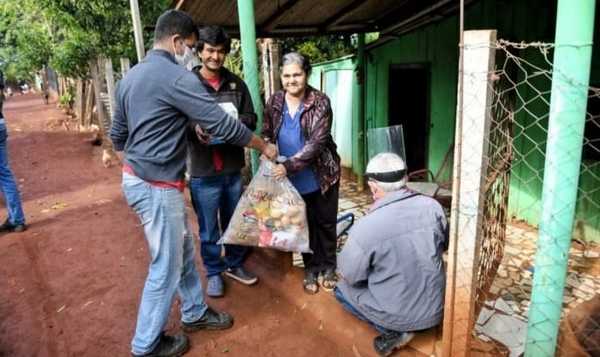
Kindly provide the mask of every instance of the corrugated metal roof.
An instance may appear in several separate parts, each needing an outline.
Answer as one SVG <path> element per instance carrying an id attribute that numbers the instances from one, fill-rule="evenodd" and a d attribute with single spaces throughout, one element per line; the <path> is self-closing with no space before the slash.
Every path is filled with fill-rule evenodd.
<path id="1" fill-rule="evenodd" d="M 455 11 L 459 2 L 455 0 L 255 0 L 255 20 L 257 24 L 257 37 L 303 36 L 339 33 L 373 32 L 378 31 L 384 33 L 398 31 L 397 24 L 404 24 L 403 26 L 413 26 L 425 17 L 438 16 L 445 16 L 450 12 Z M 238 23 L 237 0 L 173 0 L 173 6 L 190 14 L 199 25 L 219 25 L 225 27 L 231 35 L 236 36 L 239 32 Z"/>

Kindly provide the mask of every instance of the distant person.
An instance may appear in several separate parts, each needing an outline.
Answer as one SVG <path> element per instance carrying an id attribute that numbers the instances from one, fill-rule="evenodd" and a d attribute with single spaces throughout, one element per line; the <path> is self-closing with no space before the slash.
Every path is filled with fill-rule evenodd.
<path id="1" fill-rule="evenodd" d="M 155 27 L 153 48 L 143 60 L 126 73 L 116 91 L 114 118 L 110 136 L 117 151 L 124 151 L 122 188 L 127 202 L 140 218 L 149 248 L 151 260 L 139 308 L 137 323 L 132 343 L 132 355 L 137 356 L 180 356 L 189 349 L 189 339 L 183 334 L 168 336 L 164 332 L 174 297 L 178 291 L 181 302 L 182 329 L 189 332 L 204 329 L 224 329 L 233 326 L 233 317 L 225 312 L 218 312 L 207 306 L 203 296 L 200 278 L 194 262 L 194 247 L 193 236 L 187 222 L 185 201 L 183 193 L 185 185 L 184 179 L 187 151 L 187 129 L 190 123 L 197 124 L 211 136 L 222 138 L 225 142 L 260 150 L 269 160 L 277 156 L 276 146 L 266 143 L 247 128 L 242 122 L 227 115 L 207 92 L 197 76 L 183 67 L 197 40 L 197 30 L 191 17 L 181 11 L 169 10 L 160 16 Z"/>
<path id="2" fill-rule="evenodd" d="M 224 295 L 224 284 L 221 274 L 246 285 L 256 284 L 258 277 L 244 268 L 243 264 L 249 252 L 249 247 L 233 245 L 217 245 L 222 232 L 226 230 L 232 215 L 242 194 L 242 183 L 241 170 L 245 165 L 245 157 L 243 147 L 228 144 L 217 138 L 211 136 L 197 124 L 192 124 L 188 130 L 190 162 L 190 192 L 194 208 L 198 219 L 201 255 L 207 274 L 207 296 L 220 297 Z M 223 109 L 239 120 L 250 130 L 255 131 L 257 118 L 249 91 L 243 80 L 222 66 L 230 49 L 231 40 L 222 28 L 217 26 L 209 26 L 200 29 L 197 50 L 202 64 L 193 69 L 201 81 L 205 91 L 210 94 Z M 224 255 L 220 254 L 224 248 Z"/>
<path id="3" fill-rule="evenodd" d="M 374 339 L 374 347 L 379 356 L 387 356 L 395 350 L 407 344 L 414 336 L 413 332 L 434 327 L 442 321 L 445 283 L 442 255 L 447 246 L 448 233 L 446 217 L 440 204 L 432 198 L 413 192 L 406 187 L 406 164 L 397 154 L 381 153 L 371 159 L 366 169 L 366 177 L 375 202 L 366 216 L 359 220 L 349 233 L 349 237 L 338 258 L 338 265 L 341 278 L 335 290 L 335 297 L 349 312 L 373 326 L 381 334 Z"/>
<path id="4" fill-rule="evenodd" d="M 25 218 L 22 208 L 20 194 L 14 176 L 10 167 L 8 159 L 7 136 L 8 136 L 6 124 L 3 114 L 4 91 L 5 85 L 3 72 L 0 69 L 0 188 L 5 199 L 7 209 L 8 217 L 0 226 L 0 233 L 17 232 L 22 232 L 26 230 Z"/>
<path id="5" fill-rule="evenodd" d="M 292 52 L 282 57 L 281 79 L 283 89 L 273 94 L 265 106 L 262 135 L 270 141 L 277 144 L 281 155 L 286 159 L 275 167 L 274 172 L 275 177 L 287 177 L 302 196 L 306 204 L 309 234 L 309 244 L 312 254 L 306 253 L 302 255 L 305 268 L 303 286 L 306 293 L 311 294 L 317 293 L 320 285 L 326 292 L 334 289 L 336 281 L 336 259 L 337 237 L 336 232 L 340 174 L 341 170 L 340 161 L 331 133 L 333 117 L 330 101 L 327 95 L 308 85 L 307 81 L 310 74 L 310 64 L 307 59 L 298 53 Z"/>
<path id="6" fill-rule="evenodd" d="M 48 105 L 49 103 L 49 91 L 47 85 L 46 85 L 43 80 L 41 83 L 42 98 L 45 104 Z"/>

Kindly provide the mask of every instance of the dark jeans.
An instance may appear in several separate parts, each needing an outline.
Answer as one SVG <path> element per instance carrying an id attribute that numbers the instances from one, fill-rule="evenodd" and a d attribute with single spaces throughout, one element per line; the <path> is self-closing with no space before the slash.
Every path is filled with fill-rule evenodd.
<path id="1" fill-rule="evenodd" d="M 302 255 L 306 272 L 320 272 L 328 269 L 335 270 L 336 266 L 336 257 L 337 239 L 336 232 L 339 190 L 339 182 L 333 186 L 323 195 L 320 190 L 315 192 L 303 195 L 302 196 L 306 204 L 306 208 L 309 232 L 309 245 L 314 254 L 303 253 Z"/>
<path id="2" fill-rule="evenodd" d="M 394 332 L 371 321 L 350 304 L 343 295 L 341 291 L 336 287 L 334 290 L 334 294 L 336 298 L 346 310 L 359 319 L 366 322 L 376 329 L 380 334 L 384 334 Z"/>
<path id="3" fill-rule="evenodd" d="M 201 254 L 208 277 L 219 274 L 228 268 L 236 268 L 241 267 L 249 251 L 248 247 L 233 245 L 226 245 L 224 260 L 221 256 L 221 245 L 216 244 L 222 234 L 226 229 L 241 196 L 242 188 L 241 175 L 237 173 L 227 175 L 200 177 L 192 177 L 190 183 L 190 189 L 192 201 L 198 220 L 201 246 Z"/>

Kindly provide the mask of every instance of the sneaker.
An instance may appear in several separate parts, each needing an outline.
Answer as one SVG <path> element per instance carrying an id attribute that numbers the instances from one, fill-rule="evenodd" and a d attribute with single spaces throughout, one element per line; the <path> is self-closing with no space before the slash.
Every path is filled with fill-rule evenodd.
<path id="1" fill-rule="evenodd" d="M 207 279 L 207 287 L 206 291 L 208 296 L 211 297 L 220 297 L 224 296 L 224 285 L 223 278 L 219 274 L 217 275 L 209 276 Z"/>
<path id="2" fill-rule="evenodd" d="M 373 340 L 374 348 L 379 355 L 380 356 L 388 356 L 393 353 L 393 351 L 402 347 L 409 343 L 414 337 L 414 333 L 410 332 L 389 332 L 378 336 Z"/>
<path id="3" fill-rule="evenodd" d="M 239 268 L 228 269 L 224 272 L 226 276 L 246 285 L 252 285 L 258 282 L 258 277 L 254 274 L 248 271 L 242 267 L 237 267 Z"/>
<path id="4" fill-rule="evenodd" d="M 193 332 L 201 329 L 218 330 L 230 328 L 233 324 L 233 317 L 229 314 L 225 312 L 219 312 L 214 310 L 209 306 L 203 316 L 199 319 L 193 322 L 182 322 L 182 327 L 184 331 L 189 332 Z"/>
<path id="5" fill-rule="evenodd" d="M 5 222 L 0 225 L 0 232 L 22 232 L 26 230 L 27 228 L 25 224 L 24 223 L 20 224 L 15 224 L 11 223 L 8 219 Z"/>
<path id="6" fill-rule="evenodd" d="M 132 356 L 137 357 L 178 357 L 184 355 L 189 349 L 189 341 L 188 337 L 182 334 L 171 336 L 162 333 L 159 338 L 159 342 L 155 348 L 151 352 L 141 355 L 136 354 L 132 353 Z"/>

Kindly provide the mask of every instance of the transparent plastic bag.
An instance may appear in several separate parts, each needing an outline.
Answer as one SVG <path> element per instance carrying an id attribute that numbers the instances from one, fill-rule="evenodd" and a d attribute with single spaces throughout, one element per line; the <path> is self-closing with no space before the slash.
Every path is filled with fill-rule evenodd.
<path id="1" fill-rule="evenodd" d="M 265 247 L 284 251 L 310 253 L 309 240 L 305 203 L 298 192 L 287 178 L 280 180 L 275 179 L 271 173 L 274 166 L 272 162 L 264 160 L 261 163 L 258 171 L 241 197 L 225 232 L 218 243 Z"/>

